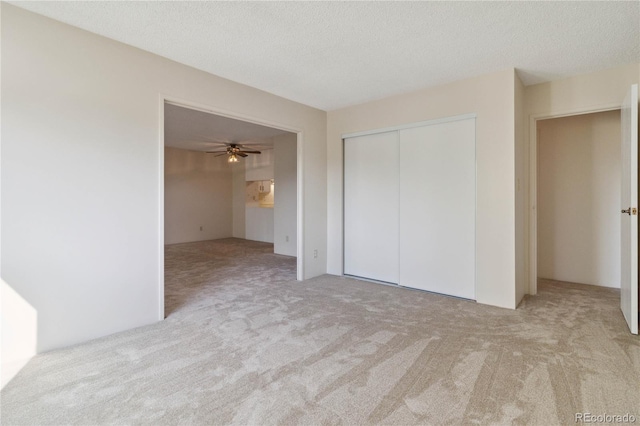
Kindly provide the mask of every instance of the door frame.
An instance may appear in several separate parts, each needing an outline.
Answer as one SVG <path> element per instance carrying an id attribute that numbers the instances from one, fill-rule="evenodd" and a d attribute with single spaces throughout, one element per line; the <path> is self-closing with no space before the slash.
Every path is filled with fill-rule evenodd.
<path id="1" fill-rule="evenodd" d="M 296 226 L 297 230 L 296 243 L 296 279 L 300 281 L 304 280 L 304 216 L 303 212 L 304 202 L 303 180 L 304 174 L 303 166 L 304 142 L 304 130 L 279 123 L 205 104 L 168 95 L 159 94 L 159 122 L 158 135 L 159 157 L 158 165 L 159 169 L 158 196 L 159 201 L 158 208 L 158 239 L 159 243 L 158 260 L 159 265 L 158 278 L 158 317 L 160 321 L 165 318 L 164 293 L 165 284 L 164 279 L 164 204 L 164 139 L 165 103 L 220 116 L 274 128 L 297 134 L 296 148 L 297 152 L 296 165 L 296 191 L 297 195 L 296 204 Z"/>
<path id="2" fill-rule="evenodd" d="M 533 295 L 537 294 L 537 282 L 538 278 L 537 269 L 537 245 L 538 240 L 537 229 L 537 178 L 538 174 L 537 169 L 538 163 L 537 158 L 538 150 L 537 127 L 537 122 L 542 120 L 611 111 L 621 109 L 622 103 L 618 104 L 609 104 L 593 107 L 580 108 L 557 112 L 542 113 L 530 115 L 529 120 L 529 182 L 528 229 L 529 245 L 528 243 L 529 294 Z"/>

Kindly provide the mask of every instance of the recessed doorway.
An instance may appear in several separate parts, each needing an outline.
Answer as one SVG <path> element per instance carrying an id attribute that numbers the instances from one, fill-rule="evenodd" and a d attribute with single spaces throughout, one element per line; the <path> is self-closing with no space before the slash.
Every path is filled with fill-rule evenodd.
<path id="1" fill-rule="evenodd" d="M 291 270 L 291 280 L 301 279 L 300 221 L 301 207 L 300 199 L 299 136 L 296 132 L 223 115 L 181 103 L 163 102 L 163 127 L 164 155 L 162 159 L 163 179 L 163 246 L 172 247 L 171 257 L 162 260 L 173 263 L 163 268 L 163 274 L 170 269 L 175 275 L 177 252 L 198 252 L 201 263 L 207 258 L 213 273 L 202 272 L 207 277 L 220 277 L 220 266 L 230 262 L 228 252 L 233 252 L 234 263 L 248 267 L 259 266 L 240 256 L 253 257 L 280 270 Z M 172 282 L 172 300 L 167 305 L 167 315 L 181 304 L 175 300 L 176 294 L 191 295 L 198 290 L 194 283 L 184 283 L 192 288 L 187 292 L 176 291 Z M 273 264 L 262 255 L 270 253 L 275 256 L 282 256 L 291 267 Z M 161 310 L 165 309 L 165 285 L 162 286 Z M 203 252 L 209 252 L 209 257 L 202 258 Z M 204 280 L 199 284 L 208 286 L 208 280 Z"/>
<path id="2" fill-rule="evenodd" d="M 607 111 L 541 120 L 537 121 L 537 273 L 540 279 L 587 284 L 605 287 L 620 288 L 620 212 L 618 207 L 621 202 L 620 188 L 621 176 L 621 131 L 620 110 Z"/>

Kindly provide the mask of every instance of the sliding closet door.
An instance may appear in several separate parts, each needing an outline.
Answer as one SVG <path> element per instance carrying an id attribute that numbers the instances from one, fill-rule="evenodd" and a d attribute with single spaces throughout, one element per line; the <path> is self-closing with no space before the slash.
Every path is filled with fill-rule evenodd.
<path id="1" fill-rule="evenodd" d="M 399 132 L 400 146 L 400 285 L 471 299 L 475 299 L 475 209 L 476 203 L 475 118 L 402 130 Z"/>
<path id="2" fill-rule="evenodd" d="M 398 207 L 399 203 L 398 192 L 398 132 L 383 133 L 344 139 L 344 274 L 393 283 L 398 283 Z"/>

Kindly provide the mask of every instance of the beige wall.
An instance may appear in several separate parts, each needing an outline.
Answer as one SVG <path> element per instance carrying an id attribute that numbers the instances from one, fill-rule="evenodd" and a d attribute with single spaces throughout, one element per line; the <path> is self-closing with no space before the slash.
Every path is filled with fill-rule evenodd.
<path id="1" fill-rule="evenodd" d="M 274 253 L 291 256 L 297 256 L 297 220 L 296 216 L 297 196 L 297 177 L 296 173 L 297 167 L 297 142 L 295 134 L 286 134 L 274 137 L 274 179 L 275 183 L 274 218 Z"/>
<path id="2" fill-rule="evenodd" d="M 621 177 L 620 138 L 620 110 L 611 111 L 538 121 L 538 177 L 537 181 L 538 227 L 538 277 L 610 287 L 619 287 L 620 281 L 620 181 Z"/>
<path id="3" fill-rule="evenodd" d="M 329 112 L 327 129 L 328 169 L 328 273 L 342 274 L 342 181 L 343 175 L 342 138 L 344 134 L 469 113 L 477 113 L 477 209 L 476 242 L 477 263 L 476 293 L 478 302 L 510 308 L 515 308 L 515 227 L 514 96 L 514 70 L 512 69 L 454 83 Z"/>
<path id="4" fill-rule="evenodd" d="M 161 122 L 162 96 L 190 101 L 216 112 L 301 133 L 304 204 L 304 276 L 308 278 L 326 272 L 326 113 L 195 69 L 1 2 L 2 96 L 2 279 L 38 312 L 38 351 L 45 351 L 162 320 L 163 282 L 163 197 Z"/>
<path id="5" fill-rule="evenodd" d="M 232 174 L 231 165 L 226 162 L 226 157 L 216 157 L 207 153 L 165 147 L 165 178 L 165 218 L 164 222 L 165 236 L 165 244 L 172 244 L 232 237 Z"/>
<path id="6" fill-rule="evenodd" d="M 631 84 L 638 83 L 640 75 L 640 64 L 630 64 L 624 66 L 572 77 L 550 82 L 525 87 L 525 97 L 526 101 L 525 108 L 527 116 L 536 115 L 557 115 L 597 110 L 607 107 L 619 108 Z"/>

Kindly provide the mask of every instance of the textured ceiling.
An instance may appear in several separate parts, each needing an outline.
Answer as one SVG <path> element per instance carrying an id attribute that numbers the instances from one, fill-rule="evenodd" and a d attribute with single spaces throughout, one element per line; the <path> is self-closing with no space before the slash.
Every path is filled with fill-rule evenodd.
<path id="1" fill-rule="evenodd" d="M 528 85 L 640 61 L 640 1 L 568 2 L 223 2 L 53 2 L 10 2 L 18 6 L 244 84 L 324 110 L 329 110 L 495 71 L 515 67 L 524 83 Z"/>
<path id="2" fill-rule="evenodd" d="M 165 145 L 171 147 L 199 151 L 208 151 L 220 148 L 220 143 L 235 143 L 268 149 L 273 147 L 272 137 L 283 134 L 288 132 L 272 128 L 177 106 L 165 103 Z"/>

